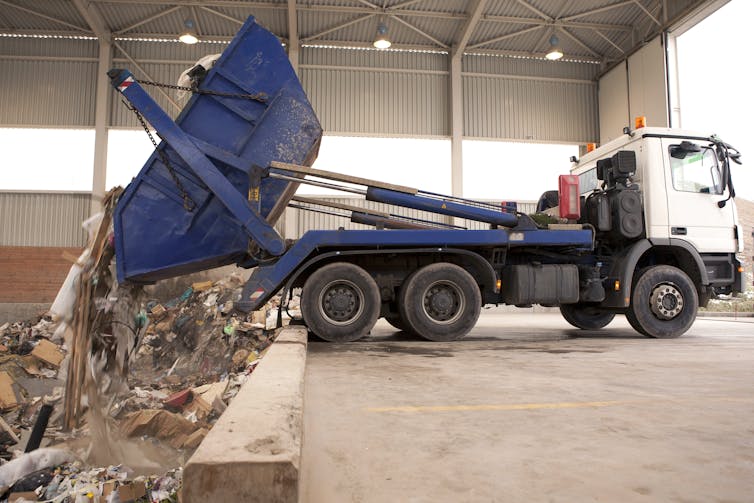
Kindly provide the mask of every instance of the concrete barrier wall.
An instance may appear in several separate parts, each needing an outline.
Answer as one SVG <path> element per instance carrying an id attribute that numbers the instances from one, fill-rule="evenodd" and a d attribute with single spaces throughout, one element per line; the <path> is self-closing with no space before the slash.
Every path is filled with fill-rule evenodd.
<path id="1" fill-rule="evenodd" d="M 303 422 L 304 371 L 306 358 L 307 332 L 304 327 L 289 327 L 282 330 L 276 341 L 186 465 L 184 473 L 181 499 L 182 503 L 231 502 L 293 503 L 298 501 L 298 488 Z"/>

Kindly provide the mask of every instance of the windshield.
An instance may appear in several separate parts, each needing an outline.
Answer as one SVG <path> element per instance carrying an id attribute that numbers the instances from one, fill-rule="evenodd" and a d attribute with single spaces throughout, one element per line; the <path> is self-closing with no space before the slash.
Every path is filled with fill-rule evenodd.
<path id="1" fill-rule="evenodd" d="M 698 152 L 687 152 L 681 151 L 681 145 L 671 145 L 669 149 L 670 157 L 670 166 L 674 190 L 686 192 L 722 194 L 722 178 L 717 158 L 713 149 L 705 147 L 701 147 Z"/>

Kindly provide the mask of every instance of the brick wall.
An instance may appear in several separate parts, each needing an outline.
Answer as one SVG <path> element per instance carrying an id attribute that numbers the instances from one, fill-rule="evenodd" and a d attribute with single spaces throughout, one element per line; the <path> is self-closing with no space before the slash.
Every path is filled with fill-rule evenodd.
<path id="1" fill-rule="evenodd" d="M 64 258 L 64 252 L 77 258 L 82 252 L 82 248 L 44 247 L 0 247 L 0 303 L 52 303 L 72 264 L 68 259 Z"/>

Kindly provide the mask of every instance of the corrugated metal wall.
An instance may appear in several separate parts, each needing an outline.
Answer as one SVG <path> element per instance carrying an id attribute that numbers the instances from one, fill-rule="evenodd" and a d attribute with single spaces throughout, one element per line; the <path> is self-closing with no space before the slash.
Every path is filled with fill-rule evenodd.
<path id="1" fill-rule="evenodd" d="M 190 46 L 182 43 L 168 42 L 121 40 L 117 44 L 142 68 L 135 68 L 119 48 L 115 48 L 113 54 L 113 66 L 128 68 L 139 79 L 174 85 L 183 71 L 192 66 L 199 59 L 207 55 L 221 53 L 227 44 L 221 43 L 206 43 Z M 144 85 L 145 88 L 155 100 L 174 119 L 188 100 L 188 95 L 180 99 L 178 91 Z M 110 106 L 110 123 L 113 128 L 142 128 L 133 112 L 126 108 L 121 99 L 113 94 Z M 167 97 L 177 104 L 178 109 Z"/>
<path id="2" fill-rule="evenodd" d="M 469 56 L 464 59 L 464 136 L 473 139 L 503 139 L 542 142 L 557 142 L 581 144 L 598 140 L 598 99 L 597 86 L 593 79 L 599 69 L 598 65 L 584 63 L 562 62 L 546 62 L 532 59 L 483 56 Z"/>
<path id="3" fill-rule="evenodd" d="M 21 126 L 92 127 L 94 123 L 94 106 L 97 42 L 93 40 L 50 39 L 1 37 L 0 42 L 0 126 Z"/>
<path id="4" fill-rule="evenodd" d="M 296 212 L 293 219 L 296 223 L 295 237 L 300 237 L 308 230 L 335 230 L 341 227 L 348 230 L 357 229 L 372 229 L 373 227 L 353 223 L 347 218 L 289 208 L 285 211 Z M 328 202 L 335 202 L 413 218 L 434 221 L 444 222 L 447 217 L 428 212 L 368 201 L 361 198 L 354 198 L 346 196 L 316 196 L 316 199 Z M 488 229 L 490 224 L 469 220 L 462 220 L 459 225 L 472 229 Z M 536 202 L 518 202 L 518 211 L 525 213 L 534 213 L 536 206 Z M 342 213 L 349 213 L 342 210 L 333 209 L 332 211 Z M 500 201 L 484 201 L 496 204 Z M 281 217 L 281 221 L 286 220 Z"/>
<path id="5" fill-rule="evenodd" d="M 86 246 L 86 235 L 81 226 L 82 222 L 90 216 L 91 193 L 85 192 L 24 192 L 0 191 L 0 246 L 78 247 Z"/>
<path id="6" fill-rule="evenodd" d="M 302 80 L 327 134 L 426 137 L 447 137 L 450 133 L 448 54 L 400 51 L 347 50 L 331 48 L 302 47 L 300 70 Z M 469 138 L 583 143 L 598 137 L 597 90 L 593 80 L 599 66 L 587 63 L 549 62 L 520 58 L 469 55 L 464 58 L 464 135 Z M 3 38 L 0 54 L 0 126 L 34 126 L 93 127 L 98 43 L 94 40 Z M 119 40 L 118 44 L 156 81 L 173 84 L 184 69 L 201 56 L 222 51 L 224 44 L 199 44 L 193 47 L 172 43 Z M 110 123 L 114 127 L 139 128 L 138 122 L 113 94 Z M 150 94 L 174 117 L 178 111 L 159 90 L 149 87 Z M 113 49 L 114 64 L 130 67 L 139 78 L 147 78 L 117 49 Z M 168 90 L 170 97 L 182 106 L 174 91 Z"/>
<path id="7" fill-rule="evenodd" d="M 301 79 L 316 112 L 327 134 L 345 135 L 362 134 L 388 136 L 407 136 L 428 137 L 447 136 L 449 129 L 447 58 L 441 55 L 428 53 L 391 52 L 387 53 L 365 50 L 340 50 L 321 48 L 305 48 L 302 52 Z"/>

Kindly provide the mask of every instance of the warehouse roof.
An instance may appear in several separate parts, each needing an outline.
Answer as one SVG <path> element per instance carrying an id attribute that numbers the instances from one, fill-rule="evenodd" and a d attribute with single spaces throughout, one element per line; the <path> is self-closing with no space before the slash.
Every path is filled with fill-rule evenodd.
<path id="1" fill-rule="evenodd" d="M 411 50 L 452 51 L 459 46 L 466 52 L 532 57 L 543 57 L 550 47 L 550 39 L 555 33 L 566 58 L 607 63 L 622 59 L 635 48 L 695 8 L 710 2 L 702 0 L 471 0 L 299 0 L 277 1 L 203 0 L 186 1 L 164 0 L 0 0 L 0 35 L 14 35 L 84 37 L 109 36 L 124 39 L 158 39 L 175 40 L 188 19 L 192 20 L 201 40 L 228 41 L 248 15 L 254 15 L 258 21 L 286 42 L 295 29 L 301 45 L 371 47 L 379 22 L 385 23 L 394 48 Z M 289 10 L 297 14 L 293 23 L 289 22 Z"/>

